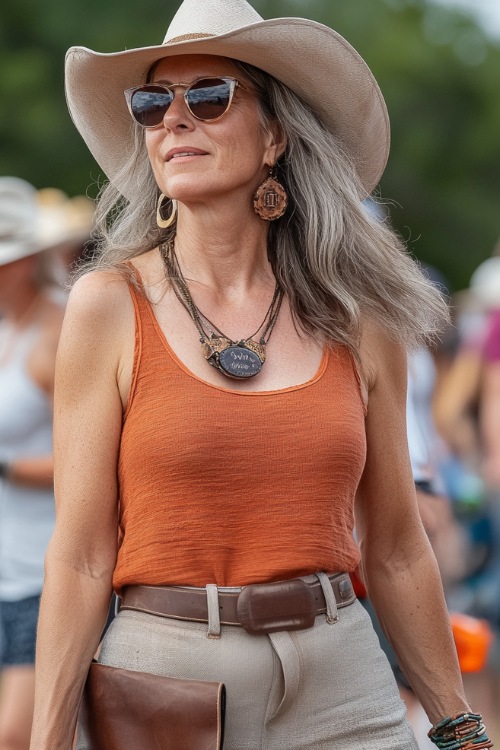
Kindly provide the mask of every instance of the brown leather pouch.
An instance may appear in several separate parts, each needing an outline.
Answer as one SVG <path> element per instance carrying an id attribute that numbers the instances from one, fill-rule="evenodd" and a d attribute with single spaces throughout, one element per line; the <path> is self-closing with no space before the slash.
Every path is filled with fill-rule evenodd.
<path id="1" fill-rule="evenodd" d="M 85 686 L 79 721 L 90 741 L 90 750 L 198 750 L 221 750 L 223 745 L 223 734 L 225 699 L 225 689 L 222 683 L 171 678 L 108 666 L 92 661 Z"/>

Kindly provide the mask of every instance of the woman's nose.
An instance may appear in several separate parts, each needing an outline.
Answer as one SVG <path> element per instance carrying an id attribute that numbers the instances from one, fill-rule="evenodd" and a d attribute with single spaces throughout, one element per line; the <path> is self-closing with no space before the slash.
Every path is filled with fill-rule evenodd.
<path id="1" fill-rule="evenodd" d="M 174 93 L 174 97 L 164 116 L 163 121 L 164 126 L 170 129 L 181 126 L 186 127 L 193 125 L 193 119 L 191 115 L 184 99 L 184 91 L 175 88 Z"/>

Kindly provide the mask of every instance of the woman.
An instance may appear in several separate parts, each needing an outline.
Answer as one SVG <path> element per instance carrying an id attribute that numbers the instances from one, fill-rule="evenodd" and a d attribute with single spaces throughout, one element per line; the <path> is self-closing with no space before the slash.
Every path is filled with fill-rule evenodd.
<path id="1" fill-rule="evenodd" d="M 262 20 L 245 0 L 183 1 L 161 46 L 106 56 L 77 47 L 68 54 L 67 93 L 72 117 L 111 181 L 100 202 L 101 260 L 72 289 L 61 343 L 57 387 L 56 451 L 57 523 L 46 561 L 46 578 L 39 632 L 37 704 L 31 750 L 70 749 L 87 668 L 97 647 L 112 586 L 123 596 L 123 606 L 103 641 L 99 659 L 106 664 L 165 675 L 225 682 L 227 693 L 225 748 L 416 748 L 391 673 L 365 614 L 353 597 L 348 577 L 324 574 L 355 569 L 360 557 L 352 538 L 354 509 L 369 593 L 432 723 L 467 710 L 436 566 L 419 519 L 405 441 L 405 344 L 430 334 L 443 306 L 388 229 L 368 221 L 360 201 L 378 182 L 388 150 L 387 117 L 381 94 L 364 62 L 334 31 L 304 19 Z M 302 591 L 314 589 L 319 611 L 311 606 L 293 627 L 283 629 L 282 591 Z M 249 633 L 257 624 L 239 610 L 239 600 L 253 603 L 263 595 L 269 612 L 259 635 Z M 275 598 L 264 583 L 288 580 Z M 236 616 L 225 616 L 230 597 L 239 596 Z M 476 733 L 478 721 L 463 720 Z M 202 601 L 194 614 L 192 600 Z"/>
<path id="2" fill-rule="evenodd" d="M 63 316 L 62 308 L 51 299 L 48 271 L 49 262 L 39 238 L 36 219 L 37 211 L 36 191 L 31 185 L 17 178 L 0 177 L 0 518 L 0 621 L 1 643 L 0 720 L 0 749 L 29 748 L 34 696 L 34 664 L 37 616 L 43 579 L 43 558 L 54 524 L 52 437 L 52 400 L 56 349 Z"/>

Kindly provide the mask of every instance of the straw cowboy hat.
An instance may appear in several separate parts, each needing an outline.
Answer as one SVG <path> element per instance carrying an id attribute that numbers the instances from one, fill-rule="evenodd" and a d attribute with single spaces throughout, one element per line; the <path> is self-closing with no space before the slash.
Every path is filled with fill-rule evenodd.
<path id="1" fill-rule="evenodd" d="M 92 224 L 94 203 L 83 195 L 70 198 L 57 188 L 44 188 L 38 191 L 29 183 L 17 177 L 0 177 L 0 266 L 66 244 L 83 244 L 89 237 Z"/>
<path id="2" fill-rule="evenodd" d="M 383 172 L 389 152 L 389 123 L 384 99 L 370 70 L 356 51 L 335 31 L 319 23 L 301 18 L 283 18 L 264 20 L 246 0 L 184 0 L 171 23 L 162 44 L 110 54 L 98 53 L 84 47 L 72 47 L 66 55 L 66 95 L 71 116 L 93 155 L 111 181 L 120 189 L 119 172 L 133 150 L 133 123 L 128 112 L 123 90 L 145 82 L 150 67 L 159 59 L 177 55 L 200 54 L 222 56 L 249 63 L 271 74 L 300 96 L 320 118 L 328 129 L 339 138 L 351 155 L 367 195 L 375 188 Z"/>

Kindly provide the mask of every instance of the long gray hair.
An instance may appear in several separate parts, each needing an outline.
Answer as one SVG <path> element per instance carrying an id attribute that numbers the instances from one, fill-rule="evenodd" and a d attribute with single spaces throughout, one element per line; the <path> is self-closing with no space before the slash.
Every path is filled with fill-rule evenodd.
<path id="1" fill-rule="evenodd" d="M 349 154 L 298 96 L 271 76 L 248 64 L 231 61 L 254 86 L 260 101 L 262 127 L 267 128 L 273 120 L 279 122 L 287 138 L 286 152 L 278 164 L 278 175 L 288 192 L 289 204 L 286 215 L 271 224 L 268 236 L 268 254 L 275 276 L 286 294 L 298 328 L 321 340 L 343 343 L 357 354 L 361 321 L 364 316 L 375 320 L 393 337 L 411 348 L 432 338 L 438 333 L 447 317 L 446 303 L 407 252 L 401 240 L 387 224 L 371 218 L 359 198 L 363 190 Z M 135 196 L 128 203 L 111 183 L 101 191 L 96 217 L 97 254 L 83 270 L 114 267 L 155 247 L 175 234 L 175 227 L 160 231 L 156 224 L 156 206 L 159 194 L 145 150 L 143 132 L 137 125 L 134 151 L 117 177 L 126 194 Z"/>

